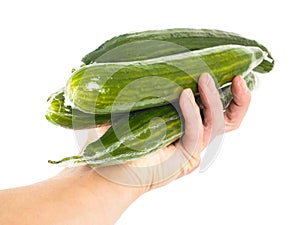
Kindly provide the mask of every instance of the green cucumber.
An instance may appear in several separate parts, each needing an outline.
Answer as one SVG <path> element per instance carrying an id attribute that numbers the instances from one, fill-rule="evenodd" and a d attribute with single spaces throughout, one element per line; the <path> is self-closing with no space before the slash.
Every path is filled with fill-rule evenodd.
<path id="1" fill-rule="evenodd" d="M 173 101 L 177 100 L 183 88 L 191 88 L 195 94 L 197 90 L 197 82 L 201 73 L 208 72 L 213 76 L 218 86 L 221 86 L 231 81 L 237 75 L 243 75 L 247 74 L 255 68 L 262 62 L 267 54 L 257 47 L 248 47 L 236 45 L 225 45 L 206 49 L 183 53 L 153 59 L 130 62 L 116 63 L 102 63 L 85 66 L 74 72 L 68 81 L 66 87 L 66 94 L 75 107 L 84 112 L 99 114 L 119 113 L 138 110 L 163 105 Z"/>
<path id="2" fill-rule="evenodd" d="M 180 118 L 173 106 L 169 104 L 164 106 L 149 109 L 134 113 L 128 118 L 125 117 L 114 123 L 112 127 L 108 129 L 102 137 L 96 141 L 90 144 L 86 147 L 82 156 L 67 157 L 59 161 L 53 161 L 49 160 L 48 162 L 53 164 L 66 163 L 78 164 L 87 163 L 91 165 L 112 165 L 133 160 L 146 155 L 153 151 L 162 147 L 166 144 L 171 143 L 178 139 L 182 135 Z M 166 136 L 162 137 L 163 132 L 166 132 Z M 129 123 L 130 129 L 126 129 Z M 156 118 L 161 118 L 158 120 L 154 119 Z"/>
<path id="3" fill-rule="evenodd" d="M 103 166 L 119 164 L 135 160 L 157 150 L 170 144 L 180 138 L 183 133 L 183 128 L 181 123 L 182 119 L 179 109 L 178 112 L 173 105 L 169 104 L 168 105 L 152 108 L 131 113 L 129 118 L 123 117 L 116 121 L 107 131 L 104 135 L 94 142 L 88 145 L 84 150 L 83 155 L 67 157 L 57 161 L 49 160 L 48 162 L 52 164 L 79 165 L 84 164 L 88 164 L 92 166 Z M 251 91 L 254 87 L 256 82 L 255 76 L 251 73 L 245 77 L 246 84 Z M 227 101 L 231 101 L 232 97 L 231 90 L 231 85 L 223 88 L 223 93 Z M 198 95 L 196 97 L 197 102 L 201 102 Z"/>
<path id="4" fill-rule="evenodd" d="M 87 54 L 82 60 L 86 65 L 96 62 L 96 63 L 103 62 L 112 62 L 133 61 L 153 58 L 175 54 L 185 52 L 192 50 L 198 50 L 221 45 L 234 44 L 246 46 L 256 46 L 268 53 L 268 59 L 266 59 L 254 70 L 263 73 L 271 71 L 274 65 L 274 61 L 270 53 L 266 47 L 256 41 L 241 36 L 235 33 L 218 30 L 204 29 L 195 29 L 179 28 L 177 29 L 153 30 L 133 33 L 129 33 L 114 37 L 103 44 L 93 51 Z"/>

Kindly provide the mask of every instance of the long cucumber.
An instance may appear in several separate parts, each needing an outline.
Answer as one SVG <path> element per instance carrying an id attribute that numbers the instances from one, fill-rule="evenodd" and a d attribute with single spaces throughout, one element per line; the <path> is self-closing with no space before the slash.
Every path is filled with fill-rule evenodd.
<path id="1" fill-rule="evenodd" d="M 243 75 L 247 74 L 257 67 L 266 57 L 266 53 L 257 47 L 248 47 L 236 45 L 226 45 L 206 49 L 147 60 L 118 63 L 102 63 L 85 66 L 74 72 L 68 81 L 66 87 L 66 95 L 70 100 L 79 110 L 90 113 L 103 114 L 118 113 L 132 111 L 159 106 L 177 100 L 183 88 L 191 88 L 195 94 L 197 90 L 197 84 L 200 74 L 207 72 L 211 74 L 215 79 L 217 85 L 221 86 L 231 81 L 237 75 Z"/>
<path id="2" fill-rule="evenodd" d="M 235 33 L 218 30 L 206 29 L 198 29 L 178 28 L 176 29 L 153 30 L 131 33 L 124 34 L 114 37 L 103 44 L 93 51 L 87 54 L 82 60 L 86 65 L 93 63 L 131 61 L 154 58 L 195 50 L 199 50 L 211 47 L 230 44 L 234 44 L 246 46 L 256 46 L 268 53 L 268 59 L 263 60 L 261 64 L 256 68 L 254 70 L 258 72 L 265 73 L 271 71 L 274 65 L 274 61 L 268 49 L 257 41 L 243 37 L 240 35 Z"/>

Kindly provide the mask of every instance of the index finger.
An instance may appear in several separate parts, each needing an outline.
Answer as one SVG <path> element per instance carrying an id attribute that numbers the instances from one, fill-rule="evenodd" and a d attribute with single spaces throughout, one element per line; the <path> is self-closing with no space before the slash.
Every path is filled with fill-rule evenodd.
<path id="1" fill-rule="evenodd" d="M 204 139 L 207 141 L 207 145 L 215 136 L 224 132 L 224 120 L 223 107 L 221 102 L 219 93 L 215 85 L 215 83 L 213 79 L 210 75 L 205 73 L 201 75 L 198 84 L 199 92 L 204 109 L 203 111 L 204 115 L 204 121 L 205 135 Z"/>

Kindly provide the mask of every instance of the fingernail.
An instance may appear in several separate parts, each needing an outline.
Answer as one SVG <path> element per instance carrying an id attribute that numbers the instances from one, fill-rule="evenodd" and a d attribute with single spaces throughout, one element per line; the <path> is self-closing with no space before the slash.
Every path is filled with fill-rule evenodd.
<path id="1" fill-rule="evenodd" d="M 186 108 L 187 107 L 188 107 L 190 111 L 191 108 L 190 107 L 194 106 L 196 104 L 194 99 L 194 95 L 191 89 L 189 88 L 187 89 L 186 89 L 182 92 L 184 92 L 183 95 L 183 100 Z"/>
<path id="2" fill-rule="evenodd" d="M 206 73 L 202 75 L 205 83 L 205 87 L 209 89 L 209 91 L 213 93 L 217 92 L 217 90 L 215 86 L 215 83 L 213 79 L 209 74 Z"/>
<path id="3" fill-rule="evenodd" d="M 242 89 L 244 92 L 250 91 L 249 90 L 244 79 L 241 77 L 240 78 L 240 79 L 238 83 L 238 84 Z"/>
<path id="4" fill-rule="evenodd" d="M 193 93 L 191 89 L 189 88 L 187 89 L 186 89 L 182 92 L 184 92 L 184 96 L 186 100 L 190 100 L 191 98 L 192 95 L 193 97 Z"/>

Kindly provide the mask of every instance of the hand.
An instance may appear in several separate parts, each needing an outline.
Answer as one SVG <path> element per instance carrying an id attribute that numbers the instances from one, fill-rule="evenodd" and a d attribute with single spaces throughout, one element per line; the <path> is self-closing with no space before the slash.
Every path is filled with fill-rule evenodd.
<path id="1" fill-rule="evenodd" d="M 138 160 L 125 164 L 113 166 L 92 168 L 88 166 L 66 168 L 55 177 L 36 184 L 9 190 L 0 191 L 0 199 L 3 206 L 0 210 L 0 223 L 19 224 L 29 223 L 34 224 L 97 224 L 114 224 L 121 215 L 132 202 L 145 192 L 166 184 L 180 177 L 190 173 L 197 168 L 200 163 L 200 153 L 206 148 L 216 135 L 238 128 L 247 110 L 250 100 L 250 94 L 242 78 L 238 76 L 233 81 L 232 88 L 233 100 L 224 114 L 218 93 L 211 78 L 208 74 L 203 74 L 199 81 L 199 91 L 204 107 L 203 113 L 204 119 L 200 116 L 199 109 L 190 90 L 184 90 L 180 97 L 180 107 L 185 120 L 185 132 L 182 138 L 176 142 L 164 148 Z M 101 136 L 110 126 L 97 129 Z M 20 216 L 15 216 L 20 210 L 24 213 Z"/>
<path id="2" fill-rule="evenodd" d="M 98 173 L 110 180 L 117 183 L 125 185 L 143 187 L 145 191 L 164 185 L 180 177 L 190 173 L 198 167 L 200 163 L 200 154 L 216 136 L 238 128 L 242 121 L 245 115 L 249 105 L 251 97 L 250 92 L 247 87 L 244 80 L 239 76 L 235 77 L 232 84 L 232 88 L 233 100 L 224 114 L 219 94 L 213 80 L 209 74 L 204 74 L 199 78 L 198 86 L 201 99 L 204 106 L 203 114 L 205 119 L 201 118 L 199 108 L 195 101 L 193 94 L 190 89 L 184 90 L 180 97 L 180 107 L 185 120 L 185 132 L 182 138 L 176 142 L 162 149 L 140 159 L 126 164 L 101 168 L 95 168 Z M 99 129 L 99 135 L 106 131 L 109 127 Z"/>

